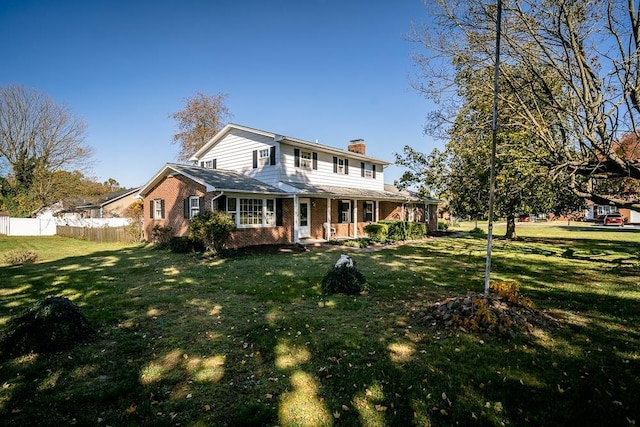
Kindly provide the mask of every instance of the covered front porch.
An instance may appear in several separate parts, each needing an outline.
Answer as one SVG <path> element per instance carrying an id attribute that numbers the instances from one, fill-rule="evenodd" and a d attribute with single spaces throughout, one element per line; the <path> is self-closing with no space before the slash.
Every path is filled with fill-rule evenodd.
<path id="1" fill-rule="evenodd" d="M 426 223 L 429 231 L 437 231 L 437 202 L 430 203 L 423 201 L 413 201 L 394 197 L 382 198 L 361 198 L 326 196 L 305 195 L 294 197 L 294 240 L 298 242 L 307 243 L 367 237 L 365 226 L 383 220 L 393 220 L 419 222 Z"/>

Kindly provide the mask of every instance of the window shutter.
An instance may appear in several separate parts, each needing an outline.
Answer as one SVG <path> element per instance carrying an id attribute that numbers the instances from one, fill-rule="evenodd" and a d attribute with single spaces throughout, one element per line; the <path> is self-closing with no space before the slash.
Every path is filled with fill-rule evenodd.
<path id="1" fill-rule="evenodd" d="M 150 218 L 153 219 L 154 217 L 154 201 L 152 200 L 150 200 L 149 205 L 150 214 Z"/>
<path id="2" fill-rule="evenodd" d="M 361 177 L 364 177 L 365 175 L 365 163 L 363 162 L 361 162 Z"/>
<path id="3" fill-rule="evenodd" d="M 201 167 L 205 167 L 205 162 L 203 161 L 201 161 L 200 164 Z"/>
<path id="4" fill-rule="evenodd" d="M 212 163 L 212 167 L 213 169 L 217 169 L 217 159 L 213 159 Z"/>
<path id="5" fill-rule="evenodd" d="M 161 218 L 164 219 L 165 217 L 165 201 L 163 200 L 160 201 L 161 209 Z"/>
<path id="6" fill-rule="evenodd" d="M 338 223 L 342 223 L 342 219 L 343 205 L 342 201 L 338 201 Z"/>
<path id="7" fill-rule="evenodd" d="M 296 148 L 294 150 L 294 166 L 296 167 L 300 167 L 300 150 Z"/>
<path id="8" fill-rule="evenodd" d="M 258 166 L 258 154 L 257 150 L 253 150 L 253 168 L 257 168 Z"/>
<path id="9" fill-rule="evenodd" d="M 344 172 L 347 176 L 349 173 L 349 168 L 348 168 L 349 166 L 348 159 L 345 159 L 344 162 Z"/>
<path id="10" fill-rule="evenodd" d="M 217 210 L 220 211 L 226 211 L 227 205 L 226 200 L 227 202 L 227 197 L 223 195 L 217 199 Z"/>
<path id="11" fill-rule="evenodd" d="M 189 217 L 189 198 L 187 198 L 183 200 L 183 217 L 188 219 Z"/>
<path id="12" fill-rule="evenodd" d="M 353 200 L 351 204 L 351 221 L 352 223 L 355 222 L 355 208 L 357 204 L 357 200 Z"/>
<path id="13" fill-rule="evenodd" d="M 274 146 L 273 145 L 270 149 L 270 165 L 275 165 L 276 163 L 276 147 Z"/>
<path id="14" fill-rule="evenodd" d="M 276 199 L 276 226 L 283 226 L 283 199 Z"/>
<path id="15" fill-rule="evenodd" d="M 376 166 L 374 163 L 372 166 L 372 173 L 373 179 L 376 179 Z"/>
<path id="16" fill-rule="evenodd" d="M 317 170 L 318 168 L 318 156 L 317 152 L 313 152 L 312 155 L 312 166 L 313 170 Z"/>
<path id="17" fill-rule="evenodd" d="M 199 210 L 200 212 L 204 212 L 205 210 L 205 201 L 204 197 L 200 197 L 199 200 Z"/>
<path id="18" fill-rule="evenodd" d="M 337 173 L 338 163 L 338 158 L 334 156 L 333 159 L 333 173 Z"/>

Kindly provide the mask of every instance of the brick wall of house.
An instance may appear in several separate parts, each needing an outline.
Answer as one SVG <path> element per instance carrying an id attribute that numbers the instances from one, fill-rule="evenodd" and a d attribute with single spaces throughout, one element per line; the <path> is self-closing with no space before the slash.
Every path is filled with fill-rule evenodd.
<path id="1" fill-rule="evenodd" d="M 173 235 L 178 236 L 188 235 L 188 219 L 184 218 L 184 199 L 192 196 L 205 197 L 205 207 L 210 208 L 211 194 L 206 195 L 204 186 L 198 184 L 187 178 L 180 175 L 175 175 L 166 178 L 146 195 L 144 201 L 144 227 L 145 239 L 151 240 L 153 228 L 157 225 L 164 227 L 172 227 Z M 164 200 L 165 214 L 163 219 L 155 219 L 151 218 L 153 212 L 149 203 L 156 199 L 160 199 Z"/>
<path id="2" fill-rule="evenodd" d="M 325 239 L 324 223 L 326 223 L 327 199 L 321 198 L 311 198 L 311 227 L 310 234 L 312 239 Z"/>
<path id="3" fill-rule="evenodd" d="M 403 210 L 402 205 L 395 202 L 388 202 L 382 201 L 379 205 L 379 220 L 404 220 L 403 214 Z"/>
<path id="4" fill-rule="evenodd" d="M 293 205 L 293 199 L 283 199 L 282 213 L 283 219 L 283 226 L 260 228 L 248 228 L 238 229 L 232 233 L 227 244 L 227 248 L 234 249 L 247 246 L 267 244 L 287 244 L 293 242 L 293 230 L 294 226 L 293 221 L 294 216 Z"/>

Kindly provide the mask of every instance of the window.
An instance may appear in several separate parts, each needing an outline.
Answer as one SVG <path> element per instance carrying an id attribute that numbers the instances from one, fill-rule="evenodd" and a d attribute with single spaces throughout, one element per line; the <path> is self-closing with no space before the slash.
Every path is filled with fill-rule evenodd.
<path id="1" fill-rule="evenodd" d="M 259 158 L 262 159 L 268 159 L 270 155 L 270 150 L 268 149 L 263 149 L 259 150 Z"/>
<path id="2" fill-rule="evenodd" d="M 374 202 L 370 201 L 365 201 L 364 204 L 363 217 L 363 221 L 366 222 L 373 222 L 374 220 L 374 214 L 373 216 L 374 208 Z"/>
<path id="3" fill-rule="evenodd" d="M 372 165 L 367 163 L 366 165 L 365 163 L 364 176 L 366 178 L 373 178 L 373 169 Z"/>
<path id="4" fill-rule="evenodd" d="M 312 165 L 312 161 L 311 152 L 305 151 L 301 151 L 300 154 L 300 167 L 306 169 L 311 169 Z"/>
<path id="5" fill-rule="evenodd" d="M 349 173 L 348 168 L 349 164 L 348 163 L 348 159 L 333 157 L 333 172 L 339 174 L 345 174 L 345 175 Z"/>
<path id="6" fill-rule="evenodd" d="M 351 201 L 347 200 L 343 200 L 340 204 L 339 206 L 340 212 L 340 216 L 339 218 L 341 223 L 347 223 L 351 222 Z"/>
<path id="7" fill-rule="evenodd" d="M 209 169 L 215 169 L 216 167 L 216 160 L 215 159 L 211 160 L 202 161 L 200 166 Z"/>
<path id="8" fill-rule="evenodd" d="M 227 198 L 227 208 L 228 212 L 239 227 L 264 227 L 276 225 L 276 204 L 274 199 L 245 199 Z"/>
<path id="9" fill-rule="evenodd" d="M 618 208 L 616 206 L 606 205 L 598 205 L 597 208 L 597 215 L 607 215 L 613 213 L 618 212 Z"/>
<path id="10" fill-rule="evenodd" d="M 229 197 L 228 199 L 227 197 L 227 212 L 230 216 L 232 218 L 233 222 L 237 224 L 237 200 L 238 199 Z"/>
<path id="11" fill-rule="evenodd" d="M 163 219 L 164 217 L 164 200 L 160 199 L 157 199 L 153 200 L 153 218 L 156 219 Z"/>
<path id="12" fill-rule="evenodd" d="M 189 218 L 192 218 L 198 215 L 200 211 L 200 197 L 196 196 L 190 196 L 189 199 Z"/>

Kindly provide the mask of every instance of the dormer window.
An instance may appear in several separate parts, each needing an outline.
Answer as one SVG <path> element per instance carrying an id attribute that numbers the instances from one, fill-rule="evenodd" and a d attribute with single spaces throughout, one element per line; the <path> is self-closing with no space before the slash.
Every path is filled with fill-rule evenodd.
<path id="1" fill-rule="evenodd" d="M 265 160 L 269 158 L 270 154 L 270 150 L 268 149 L 262 149 L 260 150 L 259 151 L 259 159 L 261 160 Z"/>
<path id="2" fill-rule="evenodd" d="M 201 161 L 200 163 L 201 167 L 209 169 L 216 169 L 216 159 L 212 159 L 212 160 Z"/>

